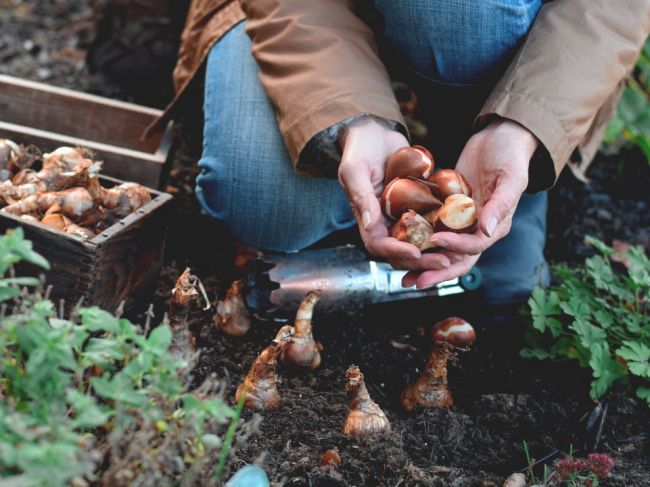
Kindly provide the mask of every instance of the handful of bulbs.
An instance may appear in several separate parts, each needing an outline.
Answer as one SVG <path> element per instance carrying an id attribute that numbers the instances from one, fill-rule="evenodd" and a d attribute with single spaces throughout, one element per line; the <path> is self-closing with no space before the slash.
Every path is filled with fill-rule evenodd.
<path id="1" fill-rule="evenodd" d="M 382 211 L 387 218 L 394 221 L 390 229 L 390 235 L 398 240 L 411 243 L 423 251 L 434 247 L 430 240 L 433 233 L 440 231 L 450 231 L 458 233 L 470 233 L 475 230 L 477 219 L 477 207 L 472 197 L 472 188 L 463 175 L 453 169 L 441 169 L 434 172 L 434 161 L 432 155 L 426 148 L 419 146 L 399 148 L 387 161 L 385 176 L 385 188 L 380 200 Z"/>
<path id="2" fill-rule="evenodd" d="M 150 201 L 151 195 L 147 189 L 136 183 L 123 183 L 110 189 L 102 187 L 98 177 L 102 164 L 93 160 L 85 150 L 79 148 L 61 147 L 50 153 L 38 154 L 32 149 L 25 148 L 7 139 L 0 139 L 0 203 L 1 211 L 20 216 L 26 220 L 48 226 L 81 239 L 89 239 Z M 43 163 L 39 171 L 31 167 L 39 160 Z"/>

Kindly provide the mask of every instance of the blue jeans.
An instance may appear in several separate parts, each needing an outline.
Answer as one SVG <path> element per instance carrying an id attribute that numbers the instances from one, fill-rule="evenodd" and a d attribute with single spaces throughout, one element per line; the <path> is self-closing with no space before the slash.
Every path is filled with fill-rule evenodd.
<path id="1" fill-rule="evenodd" d="M 259 81 L 257 64 L 251 54 L 251 44 L 242 23 L 233 28 L 212 49 L 207 62 L 204 109 L 205 119 L 203 154 L 199 164 L 202 173 L 197 177 L 196 194 L 203 208 L 212 216 L 223 221 L 233 235 L 248 245 L 271 251 L 288 252 L 306 248 L 334 231 L 350 227 L 355 224 L 347 199 L 337 180 L 304 178 L 294 172 L 276 122 L 273 108 Z M 540 0 L 451 0 L 412 0 L 399 2 L 376 0 L 375 5 L 385 20 L 383 39 L 402 52 L 414 70 L 439 82 L 458 84 L 488 84 L 504 69 L 510 55 L 527 32 L 540 6 Z M 484 280 L 485 300 L 495 303 L 510 303 L 525 299 L 535 285 L 548 279 L 543 255 L 547 203 L 546 194 L 523 196 L 514 218 L 511 232 L 482 255 L 479 264 Z"/>

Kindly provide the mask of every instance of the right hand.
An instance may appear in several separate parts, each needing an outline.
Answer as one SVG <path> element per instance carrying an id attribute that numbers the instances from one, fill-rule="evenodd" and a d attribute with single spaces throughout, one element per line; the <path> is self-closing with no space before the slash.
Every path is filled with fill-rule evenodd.
<path id="1" fill-rule="evenodd" d="M 379 199 L 384 187 L 385 164 L 389 157 L 398 149 L 409 145 L 407 139 L 400 133 L 369 117 L 363 117 L 347 127 L 340 141 L 343 152 L 338 173 L 339 180 L 347 195 L 359 227 L 361 237 L 369 253 L 389 261 L 393 267 L 400 269 L 417 270 L 433 270 L 449 267 L 451 255 L 447 252 L 422 255 L 418 248 L 408 243 L 399 241 L 389 236 L 388 227 L 390 223 L 382 214 Z"/>

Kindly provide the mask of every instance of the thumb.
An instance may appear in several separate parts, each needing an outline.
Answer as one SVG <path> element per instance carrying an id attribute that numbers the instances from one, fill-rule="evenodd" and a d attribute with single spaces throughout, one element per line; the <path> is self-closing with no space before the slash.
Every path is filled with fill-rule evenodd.
<path id="1" fill-rule="evenodd" d="M 515 211 L 523 190 L 519 190 L 518 185 L 513 181 L 503 180 L 500 181 L 481 211 L 479 221 L 479 226 L 482 232 L 489 237 L 493 237 L 498 226 L 506 220 L 511 218 Z"/>
<path id="2" fill-rule="evenodd" d="M 381 209 L 372 184 L 369 169 L 365 166 L 347 167 L 342 167 L 339 172 L 339 180 L 346 192 L 356 218 L 359 224 L 363 230 L 368 231 L 374 227 L 381 219 Z"/>

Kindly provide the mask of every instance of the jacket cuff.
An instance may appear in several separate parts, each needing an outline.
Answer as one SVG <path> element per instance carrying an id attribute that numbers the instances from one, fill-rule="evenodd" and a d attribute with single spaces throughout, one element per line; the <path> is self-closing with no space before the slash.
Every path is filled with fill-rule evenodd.
<path id="1" fill-rule="evenodd" d="M 568 144 L 567 132 L 561 120 L 551 109 L 525 93 L 517 93 L 507 90 L 497 93 L 493 92 L 483 106 L 475 121 L 475 126 L 478 131 L 488 125 L 494 115 L 513 120 L 523 126 L 539 139 L 541 144 L 531 160 L 529 168 L 529 184 L 526 190 L 529 194 L 549 189 L 553 186 L 575 149 Z"/>
<path id="2" fill-rule="evenodd" d="M 395 99 L 382 96 L 363 93 L 352 93 L 328 100 L 302 116 L 282 134 L 292 162 L 297 172 L 304 175 L 316 177 L 337 177 L 338 165 L 340 158 L 340 153 L 330 151 L 325 155 L 314 147 L 319 141 L 311 142 L 316 136 L 329 128 L 349 119 L 362 115 L 367 115 L 384 120 L 388 123 L 394 125 L 398 131 L 407 135 L 407 129 Z"/>

